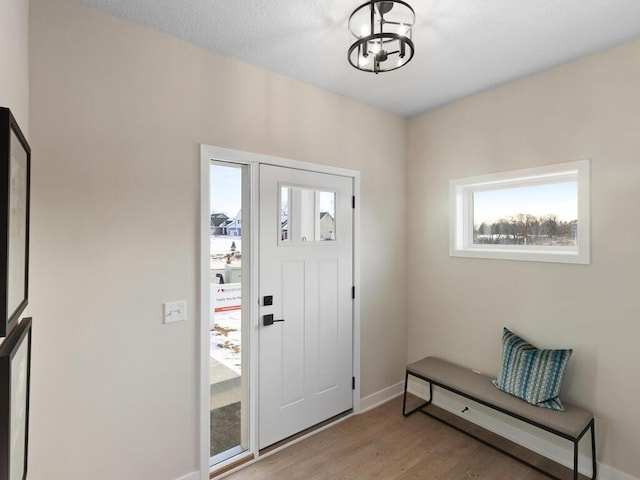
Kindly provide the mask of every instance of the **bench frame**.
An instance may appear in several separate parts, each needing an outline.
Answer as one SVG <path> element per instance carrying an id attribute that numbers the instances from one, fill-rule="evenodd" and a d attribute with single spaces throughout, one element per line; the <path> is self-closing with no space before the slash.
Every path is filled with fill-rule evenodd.
<path id="1" fill-rule="evenodd" d="M 434 385 L 509 416 L 563 438 L 572 442 L 574 446 L 573 463 L 573 479 L 578 480 L 578 457 L 580 440 L 591 429 L 592 469 L 592 480 L 596 480 L 597 470 L 595 435 L 595 423 L 593 417 L 580 434 L 576 437 L 564 433 L 497 406 L 469 395 L 449 386 L 413 372 L 406 370 L 403 400 L 403 416 L 406 417 L 418 411 L 439 421 L 469 436 L 482 443 L 527 466 L 555 480 L 562 480 L 537 466 L 471 433 L 423 409 L 432 403 Z M 406 407 L 408 380 L 410 375 L 429 383 L 429 399 L 425 402 L 407 412 Z"/>

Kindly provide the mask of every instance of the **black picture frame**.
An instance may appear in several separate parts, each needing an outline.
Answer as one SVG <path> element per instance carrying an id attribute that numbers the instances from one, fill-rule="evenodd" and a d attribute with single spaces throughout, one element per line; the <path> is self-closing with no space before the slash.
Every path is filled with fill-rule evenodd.
<path id="1" fill-rule="evenodd" d="M 0 311 L 4 318 L 0 320 L 0 337 L 7 336 L 17 323 L 28 302 L 29 240 L 30 192 L 31 150 L 23 134 L 9 108 L 0 107 L 0 228 L 2 232 L 0 236 Z"/>
<path id="2" fill-rule="evenodd" d="M 27 476 L 30 387 L 32 318 L 24 318 L 0 346 L 0 480 L 10 480 L 15 479 L 26 480 Z"/>

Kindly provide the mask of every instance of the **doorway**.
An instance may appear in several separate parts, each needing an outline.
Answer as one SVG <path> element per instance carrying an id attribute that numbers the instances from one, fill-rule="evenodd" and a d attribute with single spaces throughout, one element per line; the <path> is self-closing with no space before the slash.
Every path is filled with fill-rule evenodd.
<path id="1" fill-rule="evenodd" d="M 352 349 L 353 327 L 352 315 L 353 241 L 352 178 L 269 165 L 260 165 L 260 259 L 259 284 L 261 303 L 259 327 L 259 448 L 264 448 L 311 427 L 352 408 Z"/>
<path id="2" fill-rule="evenodd" d="M 201 311 L 202 393 L 200 397 L 202 472 L 220 472 L 260 455 L 260 449 L 345 412 L 360 413 L 360 311 L 358 291 L 359 271 L 357 248 L 359 237 L 359 214 L 358 210 L 359 172 L 203 145 L 201 149 L 202 159 Z M 212 166 L 242 171 L 241 215 L 227 214 L 211 204 L 211 191 L 216 187 L 210 176 Z M 211 417 L 212 410 L 239 403 L 240 444 L 221 452 L 212 448 L 219 429 Z M 220 344 L 234 349 L 239 344 L 239 368 L 227 376 L 214 377 L 211 365 L 219 356 L 211 351 Z M 227 277 L 239 259 L 241 306 L 217 304 L 220 281 L 228 286 Z M 223 391 L 233 392 L 233 398 L 216 403 L 215 395 Z M 240 332 L 231 323 L 230 317 L 240 314 Z M 236 232 L 241 235 L 233 252 L 231 242 Z M 212 342 L 212 328 L 218 337 Z M 226 333 L 234 338 L 219 338 Z M 239 382 L 241 401 L 237 400 Z"/>

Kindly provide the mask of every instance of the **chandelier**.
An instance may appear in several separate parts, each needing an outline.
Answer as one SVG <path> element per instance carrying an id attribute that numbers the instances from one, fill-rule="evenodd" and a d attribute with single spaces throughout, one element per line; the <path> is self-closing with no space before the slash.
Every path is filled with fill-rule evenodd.
<path id="1" fill-rule="evenodd" d="M 355 39 L 348 51 L 348 60 L 352 66 L 363 71 L 377 73 L 394 70 L 408 63 L 414 57 L 414 45 L 412 39 L 412 29 L 415 23 L 415 12 L 409 4 L 400 0 L 377 1 L 371 0 L 358 7 L 350 16 L 348 26 L 350 33 Z"/>

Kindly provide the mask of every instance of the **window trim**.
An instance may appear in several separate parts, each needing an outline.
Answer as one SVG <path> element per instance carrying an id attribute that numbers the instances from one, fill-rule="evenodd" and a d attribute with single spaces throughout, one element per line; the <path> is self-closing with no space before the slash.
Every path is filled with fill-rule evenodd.
<path id="1" fill-rule="evenodd" d="M 453 257 L 465 257 L 580 264 L 590 264 L 590 208 L 589 204 L 590 170 L 590 163 L 587 159 L 577 161 L 543 166 L 451 180 L 449 184 L 449 255 Z M 578 214 L 578 224 L 576 232 L 576 246 L 486 245 L 473 244 L 473 193 L 496 189 L 541 185 L 571 180 L 577 180 Z"/>

